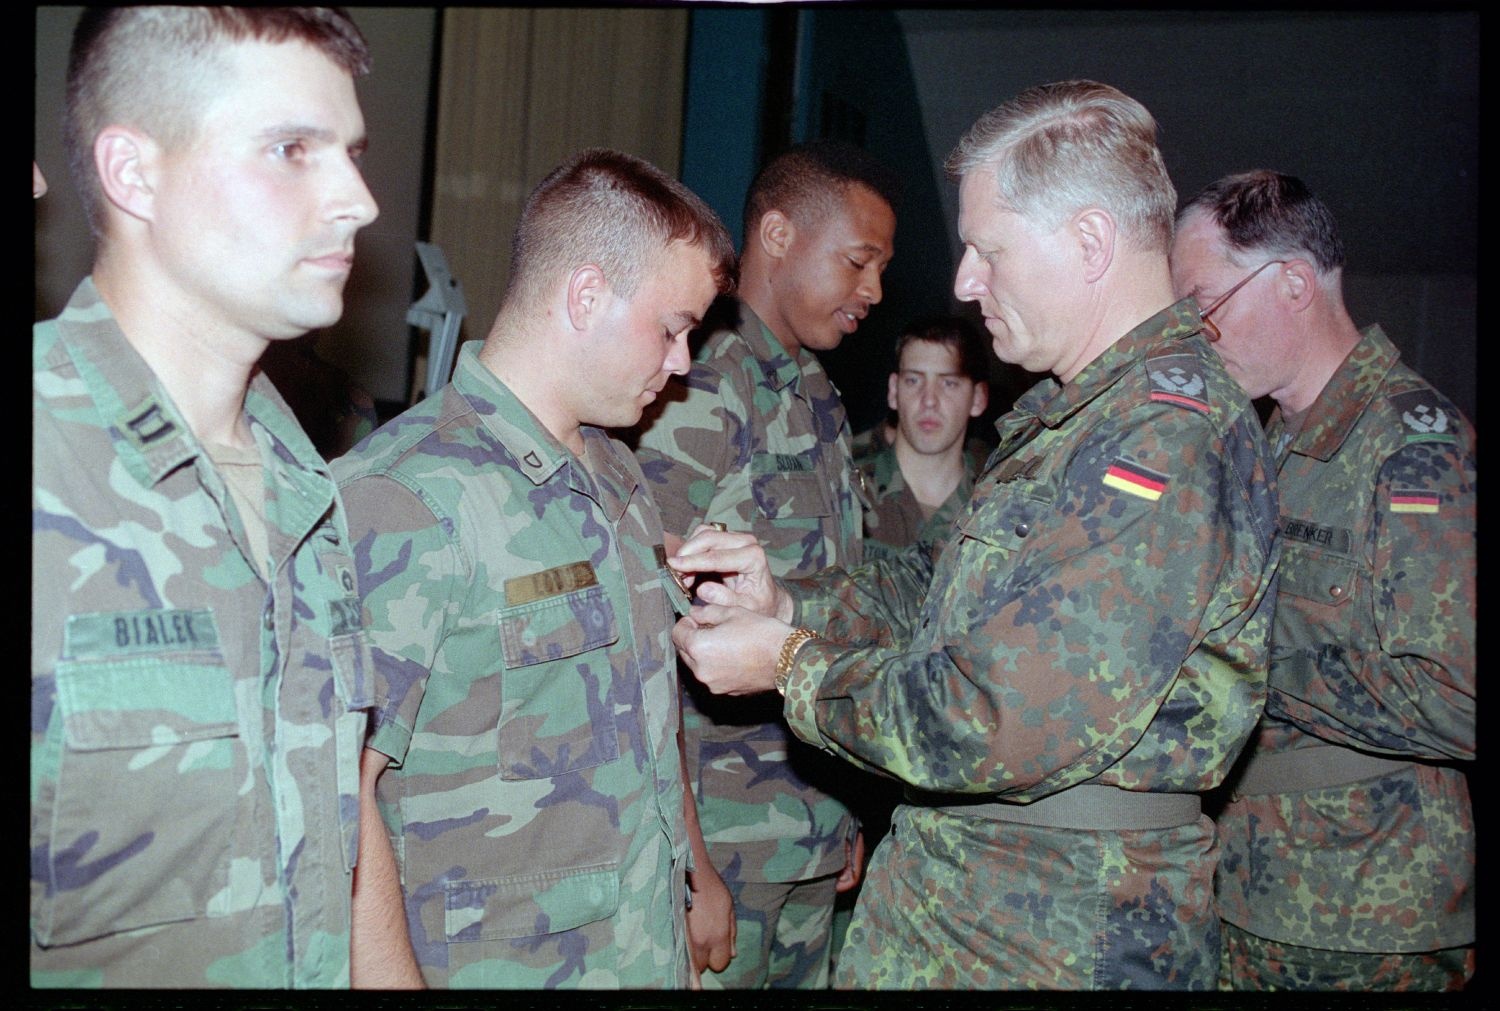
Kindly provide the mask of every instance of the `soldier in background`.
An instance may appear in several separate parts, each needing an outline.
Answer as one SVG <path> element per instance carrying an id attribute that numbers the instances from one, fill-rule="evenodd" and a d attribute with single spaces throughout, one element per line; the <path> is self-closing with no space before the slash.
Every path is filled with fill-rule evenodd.
<path id="1" fill-rule="evenodd" d="M 876 448 L 856 464 L 864 514 L 864 550 L 866 559 L 899 553 L 918 541 L 936 553 L 946 541 L 956 516 L 967 502 L 975 479 L 987 456 L 987 444 L 979 439 L 965 441 L 970 421 L 986 411 L 988 399 L 989 354 L 976 328 L 960 316 L 936 316 L 911 321 L 897 338 L 887 387 L 892 436 L 871 439 Z M 891 812 L 900 799 L 899 783 L 886 777 L 860 776 L 851 785 L 851 801 L 865 839 L 867 856 L 888 831 Z M 857 888 L 838 895 L 834 924 L 835 965 L 857 895 Z M 881 433 L 887 422 L 869 431 Z"/>
<path id="2" fill-rule="evenodd" d="M 917 319 L 903 330 L 894 347 L 895 367 L 888 379 L 888 405 L 897 418 L 894 439 L 859 465 L 860 482 L 869 499 L 864 508 L 865 557 L 897 552 L 920 540 L 935 550 L 946 540 L 955 516 L 967 502 L 976 474 L 985 461 L 966 440 L 969 421 L 980 416 L 988 406 L 988 365 L 986 348 L 972 326 L 960 316 Z"/>
<path id="3" fill-rule="evenodd" d="M 1193 301 L 1172 302 L 1167 256 L 1176 202 L 1147 110 L 1115 88 L 1077 80 L 1033 88 L 978 120 L 948 161 L 960 184 L 958 298 L 979 303 L 999 359 L 1048 373 L 999 423 L 1000 444 L 937 560 L 924 549 L 803 580 L 771 581 L 761 552 L 743 533 L 699 532 L 672 562 L 686 570 L 730 573 L 673 634 L 695 674 L 716 693 L 780 692 L 789 724 L 802 740 L 906 782 L 891 833 L 875 852 L 838 967 L 837 983 L 857 987 L 1210 989 L 1218 983 L 1219 925 L 1213 906 L 1214 830 L 1197 796 L 1222 781 L 1263 708 L 1277 511 L 1270 455 L 1251 405 L 1208 345 Z"/>
<path id="4" fill-rule="evenodd" d="M 1236 989 L 1458 990 L 1474 972 L 1474 826 L 1464 762 L 1475 758 L 1476 465 L 1473 427 L 1452 404 L 1406 365 L 1378 325 L 1357 330 L 1342 300 L 1343 247 L 1331 211 L 1296 177 L 1263 170 L 1224 177 L 1182 208 L 1171 259 L 1175 290 L 1201 303 L 1227 368 L 1252 397 L 1275 400 L 1267 434 L 1278 458 L 1283 543 L 1266 713 L 1218 823 L 1222 855 L 1217 890 L 1224 927 L 1224 983 Z"/>
<path id="5" fill-rule="evenodd" d="M 643 422 L 636 454 L 662 508 L 669 549 L 705 521 L 752 532 L 764 545 L 777 575 L 802 575 L 860 559 L 861 515 L 853 484 L 849 429 L 843 404 L 813 352 L 838 347 L 881 298 L 881 274 L 893 255 L 895 180 L 863 151 L 836 142 L 818 142 L 783 153 L 760 171 L 747 194 L 739 298 L 721 302 L 683 388 L 668 395 Z M 690 684 L 684 698 L 688 756 L 709 856 L 734 894 L 738 954 L 725 972 L 704 977 L 709 988 L 825 987 L 828 975 L 830 929 L 835 893 L 854 886 L 862 863 L 857 827 L 838 786 L 849 774 L 791 737 L 776 707 L 726 707 Z"/>
<path id="6" fill-rule="evenodd" d="M 451 384 L 382 427 L 336 465 L 356 547 L 381 699 L 361 781 L 367 806 L 378 801 L 401 866 L 360 866 L 379 913 L 368 920 L 381 948 L 397 961 L 414 952 L 424 981 L 433 987 L 630 988 L 687 986 L 693 981 L 685 908 L 691 805 L 684 791 L 676 658 L 668 633 L 688 600 L 666 568 L 660 519 L 633 456 L 601 429 L 632 426 L 672 376 L 688 370 L 687 334 L 734 279 L 733 245 L 713 212 L 681 184 L 630 155 L 599 149 L 576 154 L 534 188 L 521 213 L 504 304 L 484 343 L 463 345 Z"/>
<path id="7" fill-rule="evenodd" d="M 365 131 L 352 80 L 369 68 L 369 50 L 354 23 L 333 8 L 89 8 L 76 28 L 69 65 L 65 145 L 97 244 L 94 266 L 59 317 L 35 326 L 33 352 L 31 985 L 41 987 L 347 987 L 351 980 L 351 876 L 356 848 L 358 751 L 373 698 L 344 514 L 330 474 L 256 363 L 267 347 L 339 319 L 356 233 L 378 213 L 357 166 Z"/>

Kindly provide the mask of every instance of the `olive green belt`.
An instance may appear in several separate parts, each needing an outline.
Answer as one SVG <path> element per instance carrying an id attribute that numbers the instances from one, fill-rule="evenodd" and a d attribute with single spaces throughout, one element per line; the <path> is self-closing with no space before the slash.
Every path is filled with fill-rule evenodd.
<path id="1" fill-rule="evenodd" d="M 1201 814 L 1201 802 L 1198 794 L 1131 791 L 1107 785 L 1084 783 L 1028 803 L 998 801 L 979 796 L 908 791 L 907 803 L 930 807 L 949 813 L 1041 827 L 1100 831 L 1167 829 L 1195 823 Z"/>
<path id="2" fill-rule="evenodd" d="M 1279 752 L 1256 752 L 1248 759 L 1233 790 L 1237 796 L 1250 796 L 1293 793 L 1353 783 L 1405 769 L 1414 764 L 1411 760 L 1382 757 L 1335 745 L 1320 745 Z"/>

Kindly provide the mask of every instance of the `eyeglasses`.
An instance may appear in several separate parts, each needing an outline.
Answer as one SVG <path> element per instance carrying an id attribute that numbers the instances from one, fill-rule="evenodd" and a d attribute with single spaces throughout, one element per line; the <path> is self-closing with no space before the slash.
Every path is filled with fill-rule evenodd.
<path id="1" fill-rule="evenodd" d="M 1271 260 L 1262 264 L 1216 299 L 1207 307 L 1201 310 L 1200 315 L 1210 342 L 1216 342 L 1222 338 L 1222 333 L 1209 318 L 1215 312 L 1219 309 L 1237 292 L 1263 271 L 1266 267 L 1287 262 L 1283 260 Z"/>

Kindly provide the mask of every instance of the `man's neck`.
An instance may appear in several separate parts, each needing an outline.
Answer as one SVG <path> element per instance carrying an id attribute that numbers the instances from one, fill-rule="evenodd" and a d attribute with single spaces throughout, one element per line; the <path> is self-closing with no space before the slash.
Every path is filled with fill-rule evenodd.
<path id="1" fill-rule="evenodd" d="M 1133 329 L 1174 303 L 1168 262 L 1165 256 L 1122 251 L 1117 254 L 1117 261 L 1111 273 L 1090 288 L 1084 311 L 1082 329 L 1088 336 L 1079 354 L 1058 372 L 1058 379 L 1064 383 L 1071 382 L 1085 367 Z"/>
<path id="2" fill-rule="evenodd" d="M 959 440 L 940 454 L 921 454 L 903 437 L 898 428 L 894 446 L 897 462 L 904 480 L 919 503 L 934 508 L 944 503 L 956 490 L 964 475 L 963 441 Z"/>
<path id="3" fill-rule="evenodd" d="M 96 264 L 93 276 L 96 287 L 127 340 L 157 377 L 192 432 L 201 441 L 245 448 L 254 444 L 244 413 L 244 403 L 255 364 L 269 342 L 249 335 L 221 333 L 196 324 L 191 311 L 153 294 L 162 286 L 149 286 L 145 280 L 104 261 Z"/>
<path id="4" fill-rule="evenodd" d="M 1302 416 L 1310 408 L 1349 355 L 1360 342 L 1362 336 L 1341 303 L 1316 307 L 1309 311 L 1320 313 L 1319 317 L 1311 320 L 1312 328 L 1299 343 L 1308 350 L 1292 379 L 1284 388 L 1271 392 L 1284 415 Z"/>
<path id="5" fill-rule="evenodd" d="M 782 317 L 762 264 L 756 261 L 743 264 L 737 296 L 763 323 L 776 341 L 795 362 L 803 348 L 791 335 L 789 328 Z"/>
<path id="6" fill-rule="evenodd" d="M 478 354 L 478 361 L 498 378 L 537 419 L 548 432 L 582 461 L 585 454 L 581 421 L 566 403 L 566 389 L 560 378 L 571 374 L 566 367 L 560 368 L 555 360 L 534 350 L 533 322 L 503 311 Z"/>

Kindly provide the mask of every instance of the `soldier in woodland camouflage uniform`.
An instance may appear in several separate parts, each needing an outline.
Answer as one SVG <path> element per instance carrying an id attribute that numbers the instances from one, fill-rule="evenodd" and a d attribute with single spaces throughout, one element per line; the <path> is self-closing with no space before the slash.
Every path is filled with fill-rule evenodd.
<path id="1" fill-rule="evenodd" d="M 1466 774 L 1458 764 L 1475 758 L 1475 588 L 1476 470 L 1473 428 L 1454 406 L 1403 363 L 1378 325 L 1358 331 L 1342 302 L 1344 253 L 1332 215 L 1298 178 L 1260 170 L 1217 181 L 1184 208 L 1171 259 L 1175 287 L 1208 307 L 1227 369 L 1253 397 L 1275 398 L 1267 433 L 1279 459 L 1283 549 L 1265 719 L 1218 823 L 1223 855 L 1217 889 L 1225 930 L 1225 985 L 1253 989 L 1458 989 L 1474 972 L 1474 827 Z"/>
<path id="2" fill-rule="evenodd" d="M 659 502 L 667 535 L 687 536 L 702 521 L 755 532 L 778 575 L 806 575 L 830 565 L 854 564 L 860 558 L 860 506 L 853 489 L 849 429 L 840 397 L 812 352 L 835 348 L 881 298 L 881 273 L 892 256 L 893 188 L 883 169 L 855 148 L 825 142 L 794 149 L 765 166 L 747 196 L 739 298 L 722 304 L 683 388 L 668 395 L 643 424 L 636 454 Z M 684 691 L 688 758 L 709 856 L 734 894 L 738 952 L 726 972 L 704 977 L 709 987 L 824 987 L 827 983 L 829 930 L 836 890 L 854 886 L 861 864 L 856 823 L 830 779 L 849 775 L 791 737 L 776 705 L 727 707 L 702 692 Z"/>
<path id="3" fill-rule="evenodd" d="M 984 462 L 964 440 L 969 421 L 983 413 L 988 404 L 987 361 L 975 328 L 960 317 L 937 317 L 912 322 L 896 340 L 895 367 L 888 379 L 888 404 L 898 419 L 895 437 L 857 466 L 865 495 L 864 524 L 866 557 L 898 552 L 919 541 L 936 549 L 946 540 L 954 519 L 968 500 L 976 474 Z M 924 481 L 946 489 L 929 496 L 937 505 L 923 501 Z"/>
<path id="4" fill-rule="evenodd" d="M 357 844 L 359 751 L 374 694 L 344 516 L 331 476 L 269 382 L 251 372 L 265 346 L 338 320 L 355 232 L 377 214 L 351 155 L 364 140 L 352 78 L 369 64 L 365 42 L 345 15 L 326 9 L 91 9 L 78 26 L 70 65 L 66 144 L 99 246 L 94 266 L 59 318 L 36 325 L 33 348 L 31 985 L 40 986 L 173 987 L 342 987 L 350 985 L 350 891 Z"/>
<path id="5" fill-rule="evenodd" d="M 380 705 L 370 747 L 390 757 L 390 770 L 370 777 L 399 855 L 401 889 L 387 892 L 390 918 L 406 921 L 423 977 L 432 987 L 683 987 L 692 981 L 684 914 L 687 853 L 676 665 L 668 631 L 688 600 L 667 571 L 659 518 L 631 453 L 596 426 L 631 426 L 671 376 L 688 370 L 687 334 L 733 277 L 733 249 L 722 226 L 703 202 L 649 164 L 615 152 L 593 149 L 560 166 L 534 190 L 521 214 L 506 301 L 481 351 L 465 346 L 452 384 L 375 432 L 336 466 L 349 511 L 374 649 Z"/>
<path id="6" fill-rule="evenodd" d="M 999 423 L 1000 444 L 936 563 L 922 547 L 863 567 L 775 585 L 736 534 L 698 534 L 673 563 L 735 574 L 701 593 L 710 603 L 679 623 L 674 638 L 699 677 L 718 693 L 781 688 L 789 724 L 801 739 L 905 781 L 907 797 L 873 858 L 837 972 L 839 985 L 886 987 L 1212 988 L 1217 981 L 1218 923 L 1212 904 L 1215 835 L 1196 794 L 1218 784 L 1242 748 L 1263 707 L 1276 509 L 1269 454 L 1250 404 L 1211 352 L 1191 301 L 1169 305 L 1168 249 L 1175 196 L 1154 141 L 1156 124 L 1139 104 L 1104 84 L 1069 82 L 1032 89 L 976 122 L 948 163 L 960 179 L 959 233 L 965 245 L 954 290 L 980 304 L 1000 359 L 1057 376 L 1033 387 Z M 750 603 L 759 614 L 720 605 Z"/>

